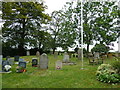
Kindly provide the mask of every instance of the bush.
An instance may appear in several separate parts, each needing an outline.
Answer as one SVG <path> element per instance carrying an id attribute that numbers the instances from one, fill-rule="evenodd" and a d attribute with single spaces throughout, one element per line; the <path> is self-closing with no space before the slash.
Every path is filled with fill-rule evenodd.
<path id="1" fill-rule="evenodd" d="M 117 61 L 112 64 L 112 65 L 114 68 L 115 69 L 116 69 L 118 74 L 120 75 L 120 61 Z"/>
<path id="2" fill-rule="evenodd" d="M 96 73 L 97 79 L 102 82 L 109 83 L 119 83 L 120 81 L 120 75 L 118 74 L 116 69 L 113 69 L 115 68 L 111 65 L 107 64 L 103 64 L 99 66 Z"/>

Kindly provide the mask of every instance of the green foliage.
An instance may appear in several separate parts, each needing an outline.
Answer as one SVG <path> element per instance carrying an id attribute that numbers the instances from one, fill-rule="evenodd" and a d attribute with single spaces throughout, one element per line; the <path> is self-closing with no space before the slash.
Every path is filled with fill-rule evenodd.
<path id="1" fill-rule="evenodd" d="M 46 14 L 44 12 L 46 8 L 46 6 L 42 4 L 44 3 L 32 2 L 3 2 L 2 5 L 2 10 L 3 14 L 2 15 L 2 19 L 5 20 L 5 24 L 4 22 L 2 30 L 3 38 L 3 44 L 5 43 L 9 43 L 8 46 L 13 47 L 19 48 L 22 51 L 27 46 L 35 46 L 34 42 L 36 39 L 36 37 L 33 37 L 36 35 L 36 31 L 37 33 L 41 33 L 42 24 L 46 24 L 50 19 L 50 17 Z"/>
<path id="2" fill-rule="evenodd" d="M 116 62 L 112 63 L 112 65 L 114 68 L 115 69 L 116 69 L 118 74 L 120 75 L 120 61 L 114 61 Z"/>
<path id="3" fill-rule="evenodd" d="M 93 52 L 94 52 L 107 53 L 109 50 L 109 48 L 103 44 L 97 44 L 90 50 Z"/>
<path id="4" fill-rule="evenodd" d="M 99 66 L 96 73 L 97 79 L 102 82 L 109 83 L 120 83 L 120 77 L 116 70 L 112 67 L 112 65 L 107 64 L 103 64 Z"/>

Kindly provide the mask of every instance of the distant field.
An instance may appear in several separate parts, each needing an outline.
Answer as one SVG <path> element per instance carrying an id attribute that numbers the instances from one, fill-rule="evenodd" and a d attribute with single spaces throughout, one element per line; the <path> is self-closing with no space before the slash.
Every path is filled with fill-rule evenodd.
<path id="1" fill-rule="evenodd" d="M 95 75 L 97 68 L 99 65 L 89 65 L 88 59 L 85 58 L 84 61 L 84 68 L 86 69 L 82 70 L 80 69 L 81 67 L 81 61 L 80 61 L 76 58 L 70 58 L 71 61 L 76 62 L 77 65 L 75 65 L 63 66 L 62 70 L 55 70 L 55 61 L 60 60 L 62 60 L 63 56 L 58 56 L 57 60 L 56 58 L 55 58 L 51 55 L 49 55 L 49 69 L 47 70 L 40 70 L 36 67 L 32 67 L 31 64 L 31 62 L 27 64 L 27 72 L 23 73 L 16 73 L 16 66 L 18 65 L 13 65 L 12 68 L 12 73 L 7 74 L 3 74 L 2 77 L 2 87 L 5 88 L 120 88 L 120 84 L 114 85 L 108 84 L 101 82 L 97 81 Z M 34 58 L 37 56 L 24 56 L 21 58 L 23 58 L 27 61 L 31 61 L 33 57 Z M 114 59 L 108 59 L 104 60 L 104 63 L 110 63 L 114 61 Z"/>

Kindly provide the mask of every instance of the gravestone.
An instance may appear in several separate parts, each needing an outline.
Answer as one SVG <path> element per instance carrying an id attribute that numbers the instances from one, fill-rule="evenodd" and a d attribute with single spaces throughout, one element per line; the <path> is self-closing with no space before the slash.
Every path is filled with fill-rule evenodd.
<path id="1" fill-rule="evenodd" d="M 28 49 L 26 52 L 27 57 L 28 56 L 30 55 L 30 51 Z"/>
<path id="2" fill-rule="evenodd" d="M 78 60 L 81 60 L 81 49 L 79 47 L 78 52 Z"/>
<path id="3" fill-rule="evenodd" d="M 24 62 L 24 59 L 20 58 L 19 57 L 19 62 Z"/>
<path id="4" fill-rule="evenodd" d="M 36 55 L 37 59 L 40 60 L 40 52 L 38 51 L 37 50 Z"/>
<path id="5" fill-rule="evenodd" d="M 32 61 L 32 67 L 37 67 L 38 63 L 38 62 L 37 58 L 33 58 Z"/>
<path id="6" fill-rule="evenodd" d="M 94 59 L 99 59 L 100 58 L 99 53 L 100 52 L 95 52 L 94 55 Z"/>
<path id="7" fill-rule="evenodd" d="M 67 62 L 65 63 L 69 62 L 69 54 L 68 56 L 67 52 L 64 53 L 63 62 Z"/>
<path id="8" fill-rule="evenodd" d="M 40 56 L 40 52 L 38 50 L 36 53 L 37 58 L 38 57 Z"/>
<path id="9" fill-rule="evenodd" d="M 26 68 L 26 62 L 19 62 L 19 67 Z"/>
<path id="10" fill-rule="evenodd" d="M 55 51 L 54 54 L 54 58 L 57 58 L 58 56 L 58 52 Z"/>
<path id="11" fill-rule="evenodd" d="M 56 69 L 58 70 L 62 69 L 62 63 L 59 59 L 57 62 L 56 60 Z"/>
<path id="12" fill-rule="evenodd" d="M 48 69 L 48 60 L 49 62 L 47 54 L 43 53 L 40 57 L 40 59 L 39 63 L 38 68 L 43 69 Z"/>
<path id="13" fill-rule="evenodd" d="M 5 66 L 10 64 L 9 63 L 7 60 L 2 60 L 2 71 L 5 71 Z"/>
<path id="14" fill-rule="evenodd" d="M 18 62 L 19 60 L 19 56 L 14 56 L 14 61 Z"/>
<path id="15" fill-rule="evenodd" d="M 14 59 L 9 58 L 8 61 L 8 62 L 10 65 L 14 65 Z"/>
<path id="16" fill-rule="evenodd" d="M 7 56 L 6 59 L 7 60 L 11 57 L 9 56 Z"/>

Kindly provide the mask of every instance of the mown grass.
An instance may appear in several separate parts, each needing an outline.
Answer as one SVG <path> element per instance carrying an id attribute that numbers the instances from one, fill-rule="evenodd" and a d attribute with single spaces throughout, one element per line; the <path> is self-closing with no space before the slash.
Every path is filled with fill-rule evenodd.
<path id="1" fill-rule="evenodd" d="M 27 72 L 23 73 L 16 73 L 16 66 L 18 65 L 13 65 L 11 71 L 12 69 L 12 73 L 7 74 L 3 74 L 2 77 L 2 87 L 5 88 L 120 88 L 120 84 L 114 85 L 109 84 L 100 82 L 96 80 L 96 76 L 95 75 L 97 69 L 99 65 L 89 65 L 88 60 L 89 59 L 84 58 L 84 68 L 86 69 L 82 70 L 80 69 L 81 67 L 81 61 L 80 61 L 76 58 L 70 58 L 71 61 L 76 62 L 77 65 L 75 65 L 63 66 L 62 70 L 55 70 L 55 61 L 60 60 L 62 60 L 63 56 L 58 56 L 58 58 L 54 58 L 54 56 L 50 55 L 48 55 L 49 59 L 49 69 L 47 70 L 40 70 L 36 67 L 32 67 L 31 64 L 31 62 L 27 64 Z M 20 58 L 24 58 L 27 61 L 31 61 L 33 57 L 34 58 L 37 56 L 24 56 Z M 108 63 L 110 63 L 114 61 L 114 59 L 107 59 L 103 62 Z"/>

